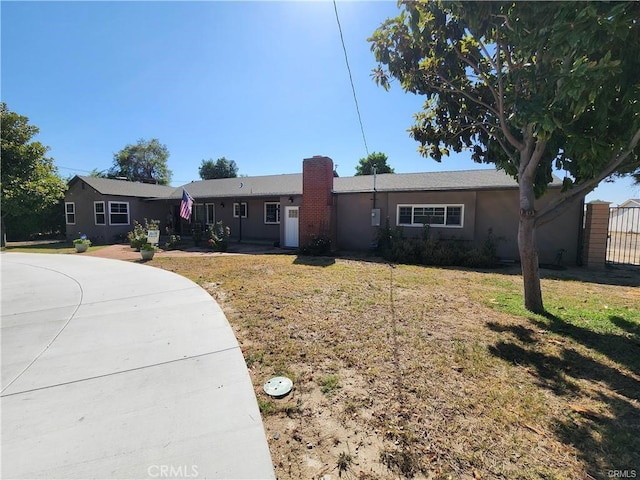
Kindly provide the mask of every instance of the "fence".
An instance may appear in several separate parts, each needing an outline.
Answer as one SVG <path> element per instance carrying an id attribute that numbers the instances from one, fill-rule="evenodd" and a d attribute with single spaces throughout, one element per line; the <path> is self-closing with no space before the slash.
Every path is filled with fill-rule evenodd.
<path id="1" fill-rule="evenodd" d="M 640 265 L 640 207 L 610 207 L 608 235 L 606 254 L 606 262 L 610 264 Z"/>

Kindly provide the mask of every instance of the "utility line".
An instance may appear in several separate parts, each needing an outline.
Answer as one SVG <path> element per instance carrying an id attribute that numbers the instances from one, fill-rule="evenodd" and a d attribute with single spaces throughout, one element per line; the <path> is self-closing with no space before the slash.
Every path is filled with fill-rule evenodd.
<path id="1" fill-rule="evenodd" d="M 360 111 L 353 80 L 346 49 L 342 30 L 339 18 L 337 9 L 336 0 L 333 0 L 333 2 L 336 18 L 337 23 L 339 31 L 346 64 L 350 81 L 359 122 L 364 144 L 367 156 L 369 156 L 369 152 L 367 144 Z"/>

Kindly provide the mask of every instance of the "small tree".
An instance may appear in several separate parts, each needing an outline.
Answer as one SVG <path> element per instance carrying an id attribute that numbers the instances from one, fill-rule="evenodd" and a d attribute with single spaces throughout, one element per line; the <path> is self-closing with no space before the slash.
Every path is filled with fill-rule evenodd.
<path id="1" fill-rule="evenodd" d="M 206 160 L 202 160 L 201 166 L 199 168 L 199 174 L 202 180 L 225 178 L 236 178 L 238 175 L 238 168 L 234 160 L 229 160 L 224 157 L 220 157 L 215 163 L 212 159 Z"/>
<path id="2" fill-rule="evenodd" d="M 356 176 L 369 175 L 373 175 L 375 166 L 375 173 L 379 174 L 388 173 L 395 173 L 393 168 L 390 167 L 387 163 L 388 158 L 386 154 L 379 152 L 373 152 L 365 158 L 361 158 L 359 161 L 359 165 L 356 166 Z"/>
<path id="3" fill-rule="evenodd" d="M 416 115 L 416 122 L 409 132 L 420 143 L 419 152 L 438 161 L 452 149 L 457 152 L 469 148 L 476 162 L 492 163 L 518 180 L 520 213 L 518 241 L 523 278 L 525 307 L 533 312 L 544 313 L 535 242 L 536 228 L 553 219 L 611 175 L 639 173 L 638 144 L 640 140 L 640 22 L 640 2 L 424 2 L 403 1 L 400 15 L 385 22 L 370 39 L 379 67 L 372 73 L 377 83 L 388 89 L 391 77 L 398 79 L 404 90 L 426 96 L 424 110 Z M 536 199 L 545 193 L 554 167 L 568 172 L 562 195 L 541 209 L 536 209 Z"/>
<path id="4" fill-rule="evenodd" d="M 41 233 L 41 228 L 50 229 L 58 228 L 62 209 L 59 215 L 52 215 L 52 208 L 56 207 L 64 196 L 67 186 L 60 177 L 52 159 L 45 156 L 49 148 L 31 139 L 39 133 L 38 127 L 29 124 L 27 117 L 9 111 L 5 103 L 0 103 L 1 143 L 1 197 L 0 202 L 2 227 L 1 232 L 2 242 L 4 242 L 6 227 L 23 237 L 31 233 Z"/>
<path id="5" fill-rule="evenodd" d="M 163 185 L 169 185 L 172 174 L 167 165 L 167 161 L 169 156 L 169 152 L 166 146 L 161 144 L 157 139 L 152 139 L 148 141 L 141 139 L 134 145 L 128 144 L 120 151 L 114 155 L 114 163 L 106 175 L 110 178 L 124 177 L 128 180 L 149 183 L 155 183 Z"/>

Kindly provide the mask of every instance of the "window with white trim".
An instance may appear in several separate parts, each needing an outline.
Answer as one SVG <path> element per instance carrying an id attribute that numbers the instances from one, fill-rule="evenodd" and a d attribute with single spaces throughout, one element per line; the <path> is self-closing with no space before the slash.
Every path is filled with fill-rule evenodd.
<path id="1" fill-rule="evenodd" d="M 109 225 L 129 225 L 129 202 L 115 202 L 109 201 Z"/>
<path id="2" fill-rule="evenodd" d="M 104 225 L 106 224 L 105 201 L 94 201 L 94 217 L 96 225 Z"/>
<path id="3" fill-rule="evenodd" d="M 206 222 L 207 225 L 214 225 L 215 223 L 215 204 L 209 203 L 211 204 L 205 204 Z"/>
<path id="4" fill-rule="evenodd" d="M 280 224 L 280 202 L 264 202 L 264 224 Z"/>
<path id="5" fill-rule="evenodd" d="M 437 227 L 444 227 L 461 228 L 463 225 L 463 205 L 398 205 L 397 210 L 397 226 L 422 226 L 427 225 Z"/>
<path id="6" fill-rule="evenodd" d="M 202 223 L 205 218 L 205 208 L 204 204 L 198 204 L 194 203 L 193 208 L 193 216 L 191 220 L 195 223 L 196 222 L 202 224 Z"/>
<path id="7" fill-rule="evenodd" d="M 233 206 L 233 217 L 236 218 L 242 217 L 243 218 L 247 218 L 247 205 L 246 201 L 241 203 L 234 203 Z"/>
<path id="8" fill-rule="evenodd" d="M 75 224 L 75 203 L 73 202 L 65 202 L 65 210 L 66 224 L 73 225 Z"/>

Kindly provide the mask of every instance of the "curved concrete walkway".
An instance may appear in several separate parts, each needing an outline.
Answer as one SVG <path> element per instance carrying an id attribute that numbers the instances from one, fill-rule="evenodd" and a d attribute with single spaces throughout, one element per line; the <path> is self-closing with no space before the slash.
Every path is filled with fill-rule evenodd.
<path id="1" fill-rule="evenodd" d="M 76 255 L 1 253 L 0 258 L 1 271 L 2 359 L 2 478 L 129 478 L 189 478 L 270 479 L 275 478 L 256 398 L 241 351 L 222 310 L 206 292 L 191 281 L 167 271 L 133 263 Z"/>

